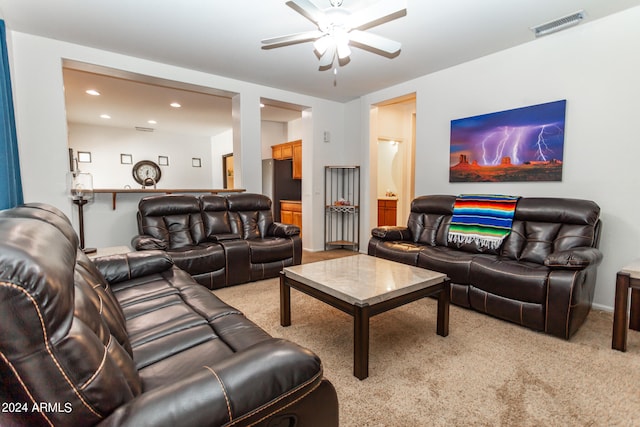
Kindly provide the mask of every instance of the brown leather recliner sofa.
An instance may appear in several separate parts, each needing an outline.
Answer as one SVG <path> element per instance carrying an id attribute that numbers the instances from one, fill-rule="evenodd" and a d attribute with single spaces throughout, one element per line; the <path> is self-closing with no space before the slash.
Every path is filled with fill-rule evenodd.
<path id="1" fill-rule="evenodd" d="M 602 254 L 598 249 L 601 225 L 598 205 L 592 201 L 563 198 L 520 198 L 517 204 L 511 232 L 498 249 L 489 250 L 474 244 L 459 244 L 448 241 L 447 236 L 456 197 L 451 195 L 430 195 L 413 199 L 407 226 L 373 228 L 368 247 L 370 255 L 418 266 L 447 274 L 451 280 L 451 301 L 456 304 L 568 340 L 584 322 L 592 304 L 598 266 L 602 259 Z"/>
<path id="2" fill-rule="evenodd" d="M 334 388 L 323 376 L 322 365 L 317 356 L 289 341 L 273 338 L 232 307 L 226 304 L 175 266 L 168 254 L 158 251 L 135 252 L 90 260 L 78 247 L 78 239 L 67 218 L 52 206 L 32 204 L 0 212 L 0 393 L 3 406 L 0 416 L 1 426 L 181 426 L 338 426 L 338 403 Z"/>
<path id="3" fill-rule="evenodd" d="M 249 193 L 238 193 L 225 196 L 213 195 L 200 196 L 175 194 L 146 197 L 139 202 L 137 217 L 139 234 L 132 239 L 132 246 L 137 250 L 163 250 L 169 254 L 177 266 L 192 275 L 196 281 L 211 289 L 275 277 L 284 267 L 301 264 L 302 246 L 299 226 L 274 222 L 271 209 L 271 201 L 267 196 Z"/>

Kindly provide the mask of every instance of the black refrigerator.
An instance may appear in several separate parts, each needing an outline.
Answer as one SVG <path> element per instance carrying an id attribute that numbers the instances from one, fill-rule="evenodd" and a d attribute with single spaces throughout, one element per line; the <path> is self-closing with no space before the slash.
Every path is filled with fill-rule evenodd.
<path id="1" fill-rule="evenodd" d="M 280 210 L 280 201 L 284 200 L 301 201 L 301 180 L 292 178 L 293 170 L 293 163 L 292 159 L 284 160 L 265 159 L 262 164 L 263 172 L 263 193 L 271 198 L 273 205 L 274 221 L 281 221 Z"/>

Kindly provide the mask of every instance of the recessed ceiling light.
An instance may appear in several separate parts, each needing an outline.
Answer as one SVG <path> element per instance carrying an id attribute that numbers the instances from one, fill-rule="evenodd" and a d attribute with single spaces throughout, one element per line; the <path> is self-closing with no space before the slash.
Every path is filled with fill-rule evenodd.
<path id="1" fill-rule="evenodd" d="M 100 118 L 107 119 L 111 119 L 111 116 L 107 114 L 102 114 L 101 113 Z"/>
<path id="2" fill-rule="evenodd" d="M 148 122 L 146 123 L 151 124 L 157 124 L 157 121 L 155 120 L 148 120 Z"/>
<path id="3" fill-rule="evenodd" d="M 265 104 L 264 103 L 260 103 L 260 108 L 264 108 L 265 106 Z"/>
<path id="4" fill-rule="evenodd" d="M 86 93 L 93 96 L 99 96 L 100 94 L 97 90 L 93 89 L 88 89 L 90 90 L 86 90 L 85 94 Z"/>
<path id="5" fill-rule="evenodd" d="M 182 105 L 177 102 L 172 102 L 170 105 L 171 107 L 176 108 L 180 108 L 181 106 Z"/>

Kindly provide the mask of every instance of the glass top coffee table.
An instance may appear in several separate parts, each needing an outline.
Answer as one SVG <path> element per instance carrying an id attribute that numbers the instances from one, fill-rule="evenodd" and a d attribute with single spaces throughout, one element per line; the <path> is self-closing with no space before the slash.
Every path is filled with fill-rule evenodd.
<path id="1" fill-rule="evenodd" d="M 430 295 L 438 295 L 437 326 L 437 334 L 444 337 L 448 336 L 449 310 L 449 294 L 450 282 L 448 277 L 444 274 L 367 255 L 356 255 L 284 268 L 280 275 L 280 292 L 281 326 L 291 325 L 290 298 L 290 289 L 294 288 L 334 307 L 354 317 L 354 376 L 361 380 L 368 377 L 369 339 L 369 321 L 371 317 Z"/>

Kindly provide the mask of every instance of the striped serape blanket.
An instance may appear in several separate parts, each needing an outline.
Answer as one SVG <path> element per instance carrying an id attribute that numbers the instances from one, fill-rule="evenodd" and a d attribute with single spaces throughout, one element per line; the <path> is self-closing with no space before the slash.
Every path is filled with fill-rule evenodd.
<path id="1" fill-rule="evenodd" d="M 498 249 L 505 238 L 510 232 L 517 202 L 519 197 L 515 196 L 471 194 L 457 196 L 454 206 L 453 214 L 448 235 L 448 242 L 463 244 L 475 243 L 480 247 L 491 249 Z"/>

